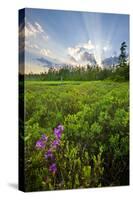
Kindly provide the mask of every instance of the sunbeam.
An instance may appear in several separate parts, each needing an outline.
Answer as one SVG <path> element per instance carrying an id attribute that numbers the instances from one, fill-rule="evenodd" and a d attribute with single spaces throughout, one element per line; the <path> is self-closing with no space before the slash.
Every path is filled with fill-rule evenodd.
<path id="1" fill-rule="evenodd" d="M 121 42 L 126 41 L 128 46 L 129 36 L 129 15 L 112 14 L 100 13 L 96 13 L 69 11 L 45 10 L 39 10 L 39 14 L 35 9 L 30 9 L 30 15 L 27 15 L 25 19 L 25 26 L 20 25 L 22 33 L 22 26 L 25 30 L 25 44 L 26 56 L 25 54 L 26 63 L 32 63 L 35 68 L 35 72 L 38 64 L 39 69 L 42 69 L 42 67 L 47 67 L 48 64 L 52 66 L 70 65 L 77 66 L 86 66 L 87 64 L 92 65 L 98 65 L 99 67 L 103 67 L 103 61 L 107 58 L 119 55 L 119 50 Z M 34 69 L 34 67 L 31 68 Z"/>

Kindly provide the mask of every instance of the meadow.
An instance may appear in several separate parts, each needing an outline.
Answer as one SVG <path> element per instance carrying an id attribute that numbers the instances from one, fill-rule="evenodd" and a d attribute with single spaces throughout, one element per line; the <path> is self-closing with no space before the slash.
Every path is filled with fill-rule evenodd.
<path id="1" fill-rule="evenodd" d="M 34 191 L 60 189 L 85 188 L 95 187 L 127 185 L 129 184 L 129 82 L 119 82 L 109 81 L 104 81 L 25 81 L 25 129 L 24 133 L 25 151 L 25 185 L 26 191 Z"/>

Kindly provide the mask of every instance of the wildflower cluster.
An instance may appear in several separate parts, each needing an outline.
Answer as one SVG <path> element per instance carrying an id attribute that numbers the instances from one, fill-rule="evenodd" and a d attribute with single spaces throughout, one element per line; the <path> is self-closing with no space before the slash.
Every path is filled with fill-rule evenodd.
<path id="1" fill-rule="evenodd" d="M 55 127 L 53 131 L 54 133 L 54 140 L 51 141 L 49 137 L 44 134 L 41 137 L 36 143 L 35 148 L 36 146 L 36 149 L 44 150 L 44 159 L 48 161 L 49 165 L 49 171 L 53 174 L 55 174 L 57 171 L 57 166 L 55 160 L 56 160 L 55 157 L 54 153 L 60 145 L 61 136 L 64 130 L 64 128 L 60 123 L 56 128 Z"/>

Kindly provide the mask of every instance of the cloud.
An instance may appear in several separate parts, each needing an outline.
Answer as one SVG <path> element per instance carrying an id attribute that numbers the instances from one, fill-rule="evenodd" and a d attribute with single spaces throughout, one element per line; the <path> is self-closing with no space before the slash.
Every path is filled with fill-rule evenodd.
<path id="1" fill-rule="evenodd" d="M 51 57 L 53 56 L 49 49 L 43 49 L 43 44 L 45 39 L 45 43 L 49 38 L 49 37 L 43 28 L 37 21 L 33 23 L 29 22 L 26 18 L 25 20 L 25 23 L 21 23 L 19 26 L 19 52 L 23 52 L 25 50 L 29 53 L 33 54 L 37 56 L 46 56 Z"/>
<path id="2" fill-rule="evenodd" d="M 74 57 L 69 55 L 69 59 L 70 63 L 74 65 L 78 64 L 75 58 Z"/>
<path id="3" fill-rule="evenodd" d="M 69 55 L 74 55 L 80 52 L 80 48 L 78 47 L 73 47 L 75 48 L 69 47 L 68 50 Z"/>
<path id="4" fill-rule="evenodd" d="M 37 59 L 36 57 L 37 62 L 38 60 L 41 65 L 42 66 L 50 68 L 51 67 L 58 67 L 63 65 L 63 63 L 56 59 L 51 59 L 42 57 L 38 57 Z"/>
<path id="5" fill-rule="evenodd" d="M 57 60 L 56 56 L 55 55 L 50 49 L 44 48 L 42 49 L 40 49 L 39 55 L 45 57 L 47 57 L 53 60 Z"/>
<path id="6" fill-rule="evenodd" d="M 72 47 L 68 48 L 68 52 L 69 58 L 70 56 L 72 60 L 73 58 L 73 62 L 75 60 L 77 63 L 80 59 L 80 48 L 79 47 L 71 48 Z"/>
<path id="7" fill-rule="evenodd" d="M 26 39 L 25 43 L 25 47 L 28 51 L 30 49 L 35 50 L 39 50 L 41 48 L 36 44 L 32 44 L 28 41 Z"/>
<path id="8" fill-rule="evenodd" d="M 44 36 L 43 34 L 42 37 L 46 42 L 49 38 L 49 37 L 45 32 Z"/>
<path id="9" fill-rule="evenodd" d="M 83 60 L 87 62 L 89 63 L 87 64 L 90 64 L 95 65 L 96 63 L 95 57 L 93 53 L 84 52 L 81 56 L 82 60 Z"/>
<path id="10" fill-rule="evenodd" d="M 87 43 L 83 44 L 83 46 L 85 49 L 90 50 L 95 49 L 95 47 L 92 43 L 90 39 Z"/>
<path id="11" fill-rule="evenodd" d="M 80 44 L 75 46 L 76 47 L 71 48 L 73 47 L 69 47 L 68 50 L 70 54 L 79 53 L 82 51 L 87 50 L 91 50 L 95 49 L 95 47 L 92 43 L 90 39 L 87 43 Z"/>
<path id="12" fill-rule="evenodd" d="M 93 64 L 91 65 L 97 64 L 102 67 L 102 61 L 104 57 L 108 57 L 107 56 L 111 50 L 112 49 L 111 44 L 107 41 L 103 43 L 101 43 L 93 44 L 91 40 L 90 40 L 85 43 L 83 43 L 73 46 L 75 47 L 70 47 L 66 50 L 68 50 L 68 55 L 69 59 L 72 64 Z"/>
<path id="13" fill-rule="evenodd" d="M 46 56 L 51 57 L 52 56 L 52 52 L 48 49 L 42 49 L 41 48 L 40 53 L 42 56 Z"/>
<path id="14" fill-rule="evenodd" d="M 84 44 L 77 45 L 74 47 L 69 47 L 68 50 L 68 55 L 70 60 L 74 65 L 74 63 L 77 64 L 88 64 L 86 63 L 92 64 L 96 64 L 96 62 L 94 54 L 95 47 L 90 40 L 86 43 L 82 43 Z"/>
<path id="15" fill-rule="evenodd" d="M 50 61 L 42 57 L 35 59 L 40 62 L 42 64 L 48 66 L 53 66 L 53 62 Z"/>
<path id="16" fill-rule="evenodd" d="M 19 27 L 19 34 L 20 38 L 24 38 L 25 36 L 25 39 L 32 37 L 36 37 L 39 36 L 46 40 L 48 40 L 49 36 L 47 34 L 44 30 L 42 26 L 37 22 L 32 23 L 28 21 L 26 20 L 28 19 L 25 19 L 25 23 L 21 23 Z"/>
<path id="17" fill-rule="evenodd" d="M 43 28 L 41 26 L 38 22 L 35 22 L 36 27 L 38 31 L 42 33 L 43 32 L 44 32 Z"/>
<path id="18" fill-rule="evenodd" d="M 29 22 L 27 22 L 25 26 L 25 37 L 29 37 L 34 36 L 35 38 L 36 35 L 44 32 L 43 27 L 42 29 L 41 25 L 38 24 L 40 23 L 34 22 L 36 23 L 32 24 Z"/>

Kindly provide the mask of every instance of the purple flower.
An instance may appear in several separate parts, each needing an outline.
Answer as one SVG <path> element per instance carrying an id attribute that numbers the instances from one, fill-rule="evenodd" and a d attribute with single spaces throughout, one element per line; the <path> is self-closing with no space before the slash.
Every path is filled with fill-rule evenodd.
<path id="1" fill-rule="evenodd" d="M 47 141 L 48 139 L 48 135 L 47 137 L 44 133 L 41 138 L 43 141 Z"/>
<path id="2" fill-rule="evenodd" d="M 61 137 L 61 132 L 59 128 L 54 128 L 54 133 L 56 137 L 56 138 L 60 139 Z"/>
<path id="3" fill-rule="evenodd" d="M 51 146 L 54 148 L 58 147 L 60 143 L 61 142 L 57 139 L 53 141 Z"/>
<path id="4" fill-rule="evenodd" d="M 36 148 L 39 148 L 40 149 L 44 147 L 46 145 L 44 143 L 41 139 L 37 141 L 36 144 Z"/>
<path id="5" fill-rule="evenodd" d="M 64 130 L 64 129 L 63 125 L 59 124 L 57 127 L 62 133 Z"/>
<path id="6" fill-rule="evenodd" d="M 55 174 L 57 170 L 56 164 L 54 163 L 50 165 L 49 170 L 51 172 Z"/>
<path id="7" fill-rule="evenodd" d="M 54 158 L 53 154 L 51 150 L 48 150 L 46 154 L 45 153 L 45 157 L 46 159 L 51 158 L 51 159 Z"/>

